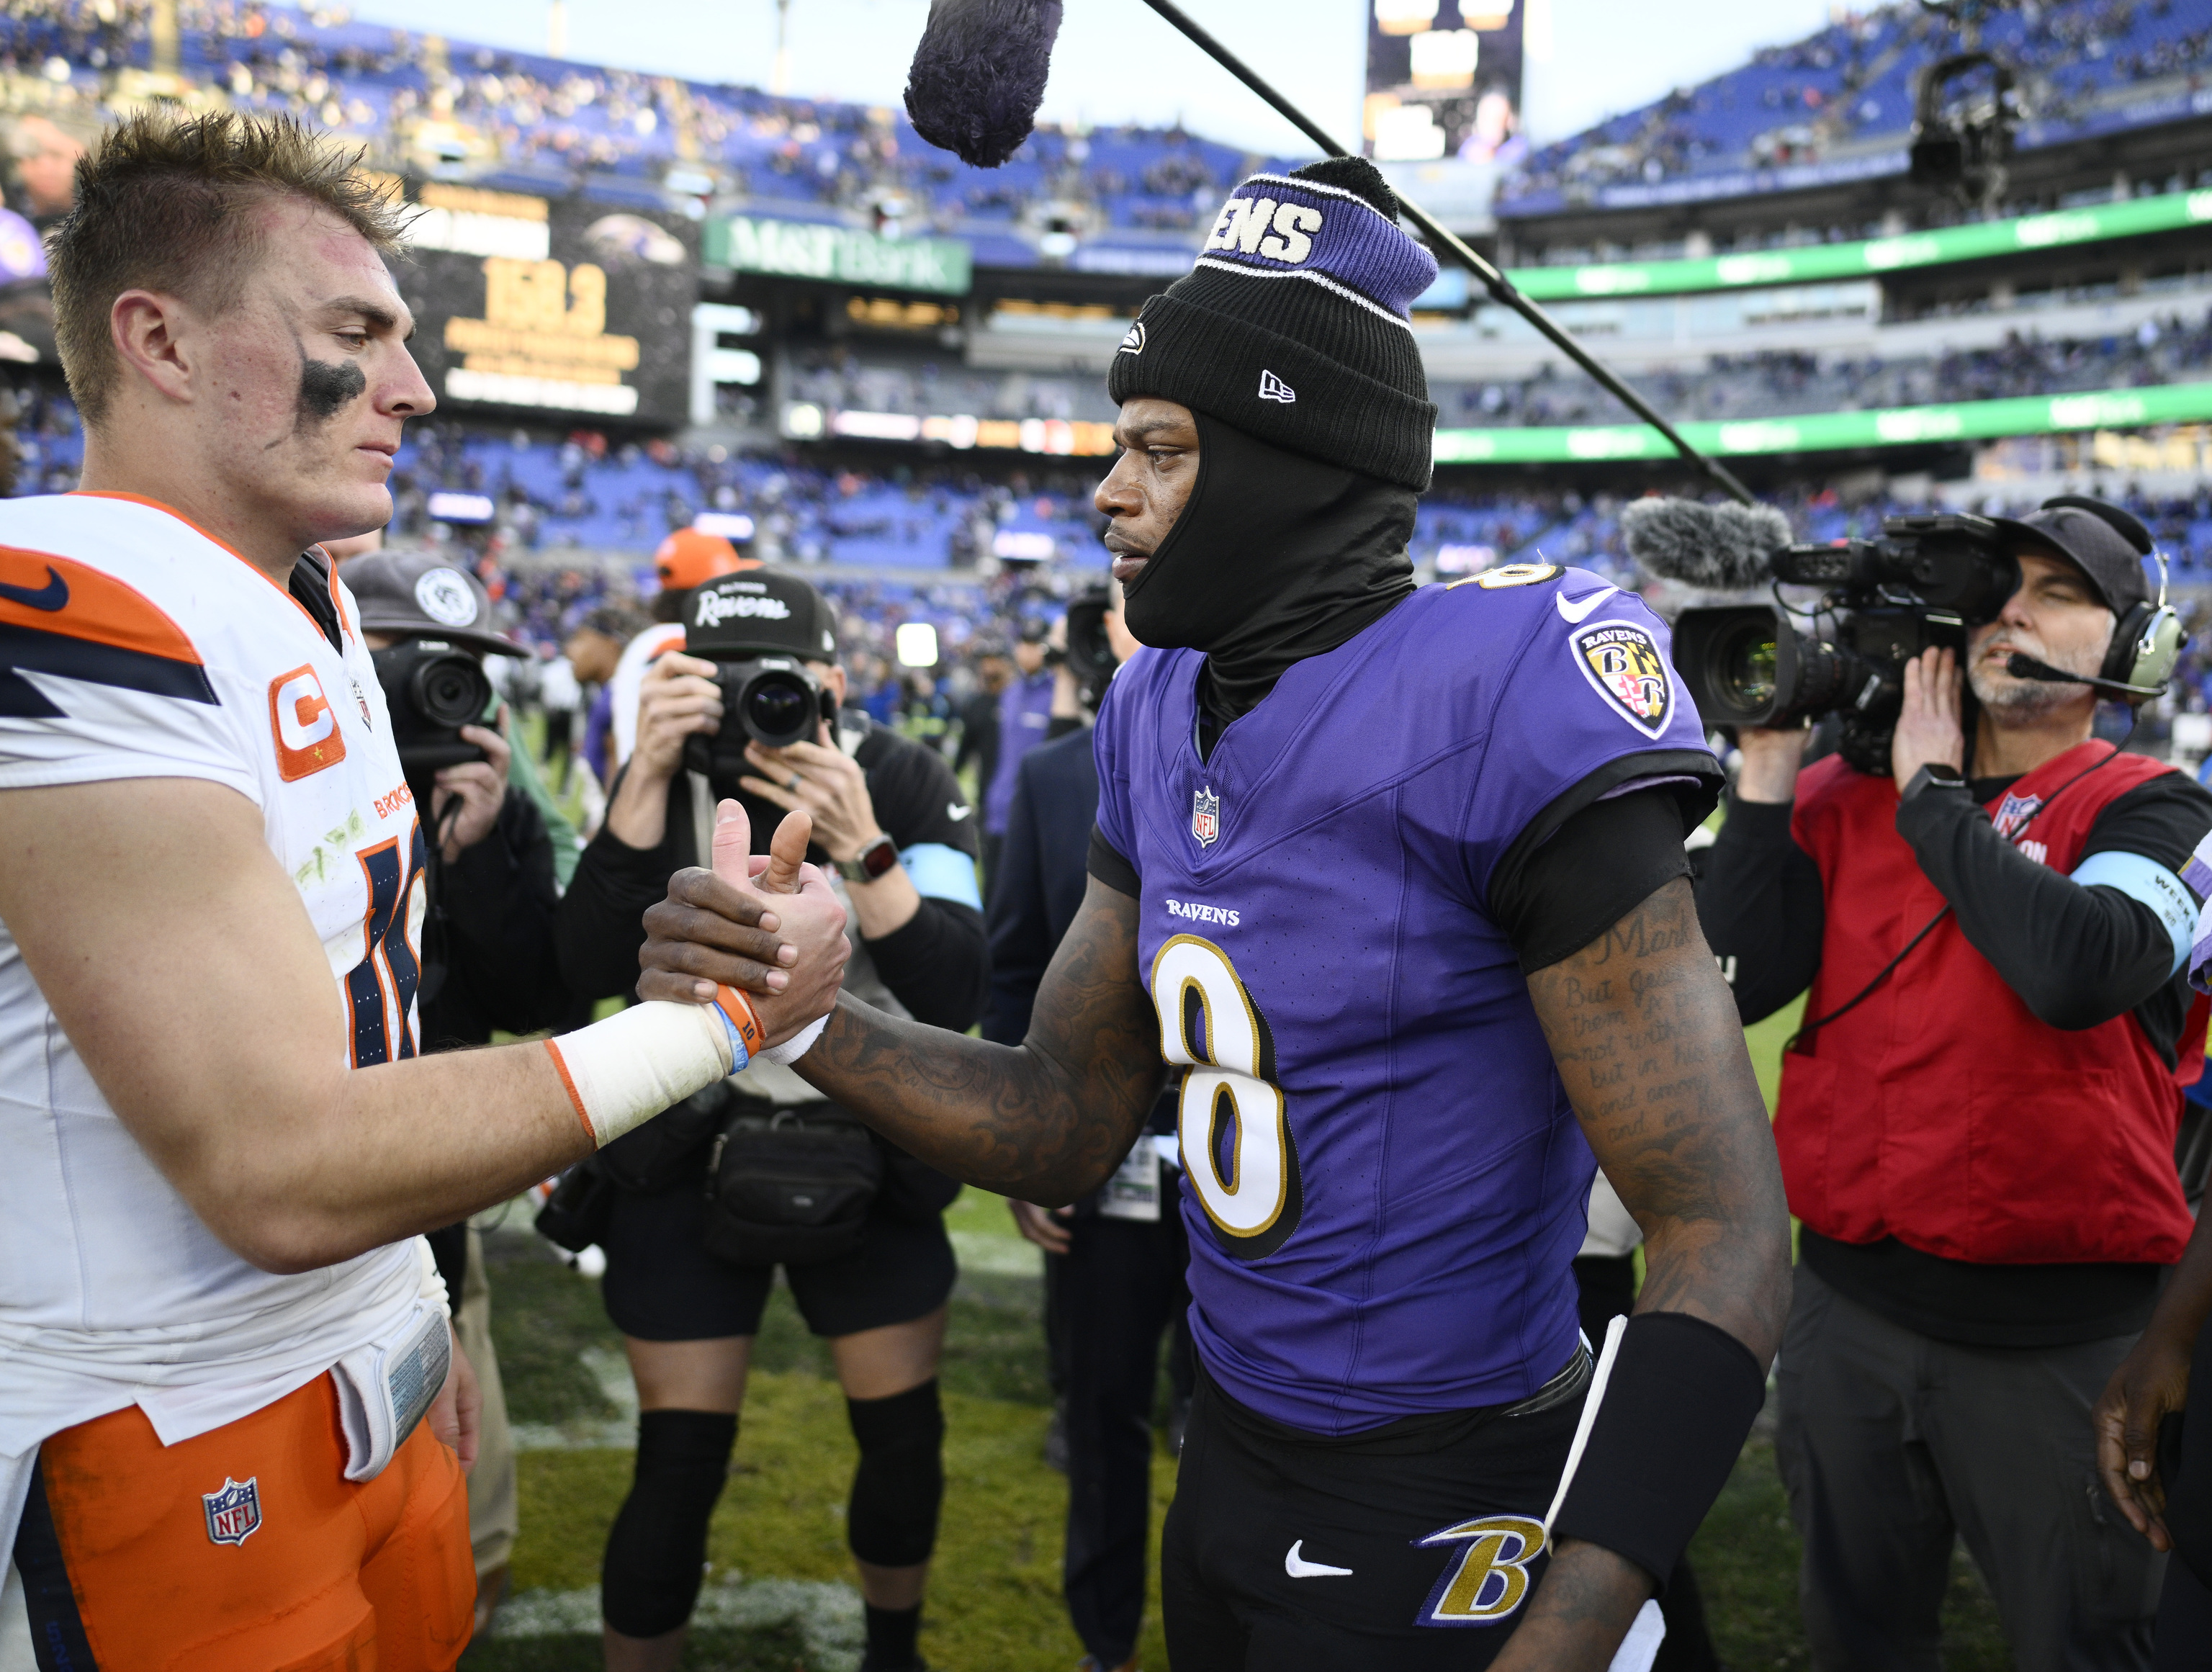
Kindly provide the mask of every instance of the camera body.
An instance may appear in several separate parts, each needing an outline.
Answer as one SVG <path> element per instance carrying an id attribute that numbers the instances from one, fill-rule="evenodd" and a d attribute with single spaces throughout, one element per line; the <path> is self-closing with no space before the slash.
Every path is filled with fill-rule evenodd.
<path id="1" fill-rule="evenodd" d="M 1081 688 L 1084 706 L 1096 710 L 1119 664 L 1105 628 L 1104 617 L 1111 608 L 1111 591 L 1103 585 L 1088 588 L 1069 604 L 1066 617 L 1066 664 Z"/>
<path id="2" fill-rule="evenodd" d="M 477 657 L 447 641 L 411 637 L 372 654 L 372 661 L 386 699 L 395 745 L 410 787 L 426 781 L 441 768 L 486 758 L 483 749 L 459 737 L 461 727 L 483 723 L 493 699 L 493 688 Z"/>
<path id="3" fill-rule="evenodd" d="M 719 787 L 731 785 L 755 770 L 744 757 L 748 740 L 776 749 L 800 741 L 817 741 L 820 723 L 836 724 L 836 696 L 800 660 L 789 656 L 767 654 L 719 662 L 715 675 L 725 708 L 720 728 L 714 734 L 694 734 L 684 740 L 685 769 L 701 773 Z"/>
<path id="4" fill-rule="evenodd" d="M 1686 610 L 1674 624 L 1674 661 L 1690 696 L 1707 724 L 1725 727 L 1788 727 L 1836 713 L 1842 719 L 1838 751 L 1857 770 L 1887 773 L 1891 739 L 1901 707 L 1904 664 L 1929 648 L 1951 648 L 1964 655 L 1968 629 L 1993 620 L 2020 585 L 2020 569 L 2002 530 L 1987 519 L 1969 514 L 1936 514 L 1889 517 L 1879 539 L 1784 546 L 1771 555 L 1771 568 L 1777 581 L 1826 588 L 1804 632 L 1781 603 Z"/>

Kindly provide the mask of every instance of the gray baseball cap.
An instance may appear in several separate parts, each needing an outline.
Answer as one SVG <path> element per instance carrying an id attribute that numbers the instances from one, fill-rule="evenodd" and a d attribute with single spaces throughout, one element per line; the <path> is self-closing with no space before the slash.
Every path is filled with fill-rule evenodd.
<path id="1" fill-rule="evenodd" d="M 340 576 L 355 599 L 362 629 L 413 637 L 441 639 L 480 652 L 520 657 L 531 653 L 490 629 L 490 599 L 481 582 L 444 556 L 432 553 L 383 550 L 348 560 L 340 566 Z"/>
<path id="2" fill-rule="evenodd" d="M 2154 543 L 2147 527 L 2125 508 L 2083 496 L 2064 495 L 2045 501 L 2038 509 L 2020 519 L 1996 518 L 1996 526 L 2027 542 L 2055 550 L 2082 568 L 2116 617 L 2150 598 L 2150 586 L 2142 561 L 2154 550 Z"/>

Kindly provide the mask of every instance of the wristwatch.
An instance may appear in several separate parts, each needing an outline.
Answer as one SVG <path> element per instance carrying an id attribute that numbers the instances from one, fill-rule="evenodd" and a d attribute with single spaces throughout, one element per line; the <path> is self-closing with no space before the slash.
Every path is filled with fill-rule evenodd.
<path id="1" fill-rule="evenodd" d="M 878 880 L 898 862 L 898 851 L 893 839 L 887 834 L 881 834 L 853 859 L 836 860 L 836 868 L 848 883 L 864 884 Z"/>
<path id="2" fill-rule="evenodd" d="M 1959 769 L 1945 763 L 1930 763 L 1924 765 L 1908 781 L 1900 798 L 1900 802 L 1910 802 L 1930 788 L 1962 790 L 1966 788 L 1966 781 Z"/>

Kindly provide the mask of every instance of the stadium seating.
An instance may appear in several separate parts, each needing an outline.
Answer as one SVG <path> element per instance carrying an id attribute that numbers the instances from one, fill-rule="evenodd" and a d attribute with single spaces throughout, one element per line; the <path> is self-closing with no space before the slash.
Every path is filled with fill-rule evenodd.
<path id="1" fill-rule="evenodd" d="M 1546 213 L 1619 181 L 1654 185 L 1687 176 L 1716 175 L 1903 145 L 1911 128 L 1917 75 L 1931 60 L 1957 48 L 1948 21 L 1912 6 L 1894 6 L 1846 18 L 1801 41 L 1759 53 L 1751 63 L 1529 155 L 1500 189 L 1498 211 L 1510 216 Z M 2130 124 L 2152 112 L 2174 89 L 2191 90 L 2212 60 L 2212 0 L 2043 0 L 2043 3 L 1992 10 L 1981 25 L 1981 44 L 2014 65 L 2025 122 L 2018 141 L 2023 149 L 2069 142 Z"/>

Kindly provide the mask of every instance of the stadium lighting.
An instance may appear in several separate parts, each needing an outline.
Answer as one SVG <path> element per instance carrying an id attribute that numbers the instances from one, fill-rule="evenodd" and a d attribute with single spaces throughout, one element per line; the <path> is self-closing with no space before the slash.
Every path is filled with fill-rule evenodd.
<path id="1" fill-rule="evenodd" d="M 904 666 L 916 668 L 932 667 L 939 664 L 939 654 L 937 631 L 933 624 L 925 622 L 906 622 L 896 629 L 895 645 L 897 660 Z"/>

